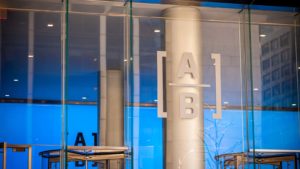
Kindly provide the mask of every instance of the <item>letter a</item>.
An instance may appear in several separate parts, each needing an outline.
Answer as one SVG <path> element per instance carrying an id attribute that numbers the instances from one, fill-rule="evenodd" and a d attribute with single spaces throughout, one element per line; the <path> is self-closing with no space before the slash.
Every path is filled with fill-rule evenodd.
<path id="1" fill-rule="evenodd" d="M 75 144 L 73 145 L 78 146 L 80 143 L 82 146 L 86 146 L 86 143 L 82 132 L 78 132 L 78 133 L 76 137 Z"/>
<path id="2" fill-rule="evenodd" d="M 184 52 L 182 57 L 180 61 L 180 64 L 179 69 L 177 73 L 177 77 L 179 78 L 183 78 L 185 75 L 186 74 L 190 74 L 191 78 L 196 78 L 198 77 L 198 73 L 196 67 L 193 57 L 192 53 L 186 52 Z"/>

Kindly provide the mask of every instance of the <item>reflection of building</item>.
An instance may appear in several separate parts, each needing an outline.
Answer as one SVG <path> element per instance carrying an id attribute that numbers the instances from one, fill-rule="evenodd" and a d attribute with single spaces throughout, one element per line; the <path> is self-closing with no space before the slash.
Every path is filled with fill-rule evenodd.
<path id="1" fill-rule="evenodd" d="M 262 99 L 262 104 L 263 106 L 280 108 L 278 107 L 287 107 L 296 106 L 297 100 L 297 83 L 296 70 L 297 72 L 296 62 L 294 37 L 293 36 L 294 34 L 291 27 L 275 27 L 261 26 L 261 61 L 262 83 L 262 92 L 263 90 Z"/>

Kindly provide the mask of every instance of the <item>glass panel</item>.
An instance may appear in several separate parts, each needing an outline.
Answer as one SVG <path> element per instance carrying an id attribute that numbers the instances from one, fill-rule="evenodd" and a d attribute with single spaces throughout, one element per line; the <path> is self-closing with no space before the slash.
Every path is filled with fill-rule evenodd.
<path id="1" fill-rule="evenodd" d="M 160 5 L 134 4 L 131 29 L 131 52 L 127 78 L 129 79 L 127 91 L 130 96 L 128 111 L 133 119 L 127 119 L 132 126 L 133 168 L 215 168 L 234 167 L 234 163 L 229 161 L 238 158 L 242 160 L 253 147 L 253 125 L 252 96 L 250 66 L 251 55 L 250 50 L 250 40 L 249 19 L 248 10 L 239 14 L 240 9 L 227 9 L 198 7 L 188 7 L 172 5 Z M 167 108 L 167 119 L 161 118 L 162 114 L 158 115 L 160 110 L 159 106 L 165 104 Z M 162 83 L 166 88 L 160 88 L 159 80 L 160 76 L 167 81 Z M 222 110 L 222 115 L 218 118 L 217 112 L 219 106 Z M 166 98 L 158 96 L 166 89 Z M 217 76 L 220 67 L 221 82 Z M 216 62 L 220 56 L 220 65 Z M 240 166 L 251 167 L 241 163 Z M 159 54 L 156 51 L 167 51 Z M 197 108 L 192 107 L 195 102 Z M 189 106 L 183 109 L 186 103 Z"/>
<path id="2" fill-rule="evenodd" d="M 110 3 L 102 1 L 82 1 L 70 0 L 69 3 L 68 42 L 68 48 L 66 59 L 66 104 L 67 121 L 66 123 L 67 141 L 66 159 L 68 168 L 107 168 L 111 167 L 116 169 L 123 168 L 125 155 L 124 152 L 115 152 L 115 150 L 127 149 L 124 146 L 124 89 L 123 71 L 124 45 L 124 15 L 125 17 L 123 2 Z M 77 160 L 73 160 L 73 153 L 77 155 Z"/>
<path id="3" fill-rule="evenodd" d="M 253 76 L 254 114 L 255 143 L 256 153 L 265 153 L 256 160 L 261 160 L 266 156 L 275 163 L 261 164 L 257 161 L 257 167 L 281 166 L 283 168 L 293 168 L 296 163 L 292 157 L 299 153 L 300 130 L 299 109 L 299 89 L 298 85 L 299 73 L 297 64 L 299 64 L 297 53 L 298 47 L 296 34 L 297 30 L 295 13 L 289 12 L 252 10 L 251 15 L 251 27 Z M 277 164 L 281 161 L 275 159 L 281 156 L 290 156 L 290 158 L 281 164 Z"/>
<path id="4" fill-rule="evenodd" d="M 183 2 L 179 4 L 150 4 L 116 1 L 69 0 L 61 2 L 41 2 L 33 1 L 5 0 L 0 3 L 0 133 L 1 159 L 6 156 L 7 168 L 27 168 L 27 161 L 32 157 L 32 168 L 114 168 L 147 169 L 178 168 L 182 169 L 199 168 L 203 169 L 228 168 L 295 168 L 295 156 L 299 157 L 300 124 L 299 101 L 299 14 L 292 12 L 269 11 L 248 9 L 256 6 L 232 6 L 225 8 L 199 6 L 199 3 Z M 262 163 L 267 156 L 272 162 Z M 0 165 L 4 164 L 4 160 L 0 160 Z"/>
<path id="5" fill-rule="evenodd" d="M 46 168 L 48 167 L 40 153 L 52 149 L 59 149 L 61 146 L 62 116 L 61 107 L 61 51 L 63 47 L 61 43 L 61 17 L 65 13 L 61 10 L 64 3 L 58 2 L 51 2 L 15 1 L 13 0 L 9 1 L 3 0 L 0 6 L 0 101 L 0 132 L 1 158 L 6 156 L 6 168 L 17 168 L 21 169 L 29 167 L 36 168 Z M 5 162 L 1 159 L 1 166 Z M 3 154 L 6 150 L 7 154 Z"/>
<path id="6" fill-rule="evenodd" d="M 70 10 L 69 17 L 69 21 L 68 38 L 69 42 L 68 51 L 66 80 L 67 122 L 67 146 L 92 146 L 98 144 L 98 94 L 100 86 L 98 83 L 99 75 L 99 53 L 100 17 L 97 15 L 87 15 L 74 13 Z M 68 163 L 68 168 L 85 168 L 85 162 L 80 161 L 76 162 Z M 93 168 L 91 162 L 88 168 Z M 70 1 L 70 6 L 72 6 L 74 2 Z"/>
<path id="7" fill-rule="evenodd" d="M 130 1 L 126 1 L 125 5 L 124 30 L 124 43 L 125 41 L 124 48 L 124 74 L 123 72 L 124 78 L 124 143 L 128 148 L 128 156 L 125 162 L 125 168 L 128 169 L 133 169 L 134 159 L 133 135 L 133 107 L 131 104 L 133 101 L 133 87 L 134 89 L 133 82 L 133 63 L 132 65 L 133 59 L 133 31 L 132 24 L 133 26 L 132 9 L 132 0 L 128 0 Z"/>

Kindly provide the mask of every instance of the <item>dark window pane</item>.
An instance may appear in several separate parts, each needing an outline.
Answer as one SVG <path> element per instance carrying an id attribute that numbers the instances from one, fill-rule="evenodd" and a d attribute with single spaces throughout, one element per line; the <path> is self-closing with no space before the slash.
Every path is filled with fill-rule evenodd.
<path id="1" fill-rule="evenodd" d="M 265 54 L 269 53 L 269 43 L 267 43 L 263 45 L 262 48 L 262 55 L 267 55 Z"/>
<path id="2" fill-rule="evenodd" d="M 264 71 L 270 68 L 270 60 L 268 59 L 263 61 L 263 66 L 262 64 L 263 68 Z"/>
<path id="3" fill-rule="evenodd" d="M 278 84 L 272 88 L 272 90 L 273 96 L 277 96 L 280 95 L 280 84 Z"/>
<path id="4" fill-rule="evenodd" d="M 273 55 L 271 59 L 272 61 L 272 67 L 275 66 L 279 65 L 280 63 L 280 56 L 278 54 L 274 54 L 276 55 Z"/>
<path id="5" fill-rule="evenodd" d="M 290 57 L 290 53 L 289 49 L 285 49 L 287 50 L 283 50 L 281 53 L 281 62 L 288 62 Z"/>
<path id="6" fill-rule="evenodd" d="M 280 46 L 282 47 L 290 45 L 289 44 L 289 32 L 288 32 L 284 34 L 280 37 Z"/>
<path id="7" fill-rule="evenodd" d="M 271 82 L 271 77 L 269 73 L 263 76 L 263 84 L 265 85 Z"/>
<path id="8" fill-rule="evenodd" d="M 291 81 L 289 80 L 285 81 L 283 81 L 282 84 L 282 93 L 286 93 L 289 92 L 292 87 L 291 85 Z"/>
<path id="9" fill-rule="evenodd" d="M 278 49 L 278 41 L 279 40 L 275 39 L 271 41 L 271 51 L 275 51 L 274 50 Z"/>
<path id="10" fill-rule="evenodd" d="M 277 69 L 273 71 L 272 74 L 272 80 L 275 81 L 280 79 L 280 69 Z"/>
<path id="11" fill-rule="evenodd" d="M 282 78 L 286 77 L 290 75 L 290 64 L 283 66 L 282 69 Z"/>
<path id="12" fill-rule="evenodd" d="M 267 89 L 263 91 L 263 98 L 265 101 L 271 98 L 272 94 L 270 89 Z"/>

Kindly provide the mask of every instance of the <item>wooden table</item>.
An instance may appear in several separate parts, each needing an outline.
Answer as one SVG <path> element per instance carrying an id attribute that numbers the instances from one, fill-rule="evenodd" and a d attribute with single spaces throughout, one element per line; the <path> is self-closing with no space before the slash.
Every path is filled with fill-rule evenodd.
<path id="1" fill-rule="evenodd" d="M 68 146 L 66 151 L 64 150 L 59 149 L 43 151 L 39 153 L 40 156 L 48 159 L 48 169 L 50 169 L 52 163 L 56 163 L 60 162 L 62 152 L 63 153 L 65 153 L 67 161 L 69 162 L 84 161 L 86 162 L 86 169 L 87 169 L 87 163 L 88 161 L 92 161 L 97 162 L 105 160 L 106 162 L 106 168 L 109 169 L 109 164 L 110 160 L 115 160 L 122 159 L 126 158 L 126 151 L 129 149 L 126 147 L 121 147 L 99 146 Z"/>
<path id="2" fill-rule="evenodd" d="M 28 169 L 32 169 L 32 149 L 31 145 L 23 144 L 9 144 L 5 142 L 1 142 L 0 145 L 0 149 L 3 149 L 3 155 L 2 159 L 3 159 L 2 165 L 2 169 L 6 169 L 7 161 L 6 163 L 7 155 L 7 149 L 9 148 L 13 150 L 13 152 L 24 152 L 27 148 L 28 150 L 28 164 L 27 162 Z"/>
<path id="3" fill-rule="evenodd" d="M 294 165 L 294 169 L 298 169 L 298 157 L 300 153 L 300 150 L 287 150 L 265 149 L 255 149 L 255 151 L 251 149 L 250 152 L 244 152 L 234 153 L 222 154 L 215 156 L 215 159 L 219 161 L 222 168 L 231 167 L 235 168 L 233 169 L 237 169 L 241 166 L 244 169 L 246 163 L 258 164 L 258 169 L 260 168 L 260 165 L 266 164 L 275 166 L 279 169 L 283 168 L 282 167 L 282 163 L 285 162 L 289 162 L 293 161 Z"/>

